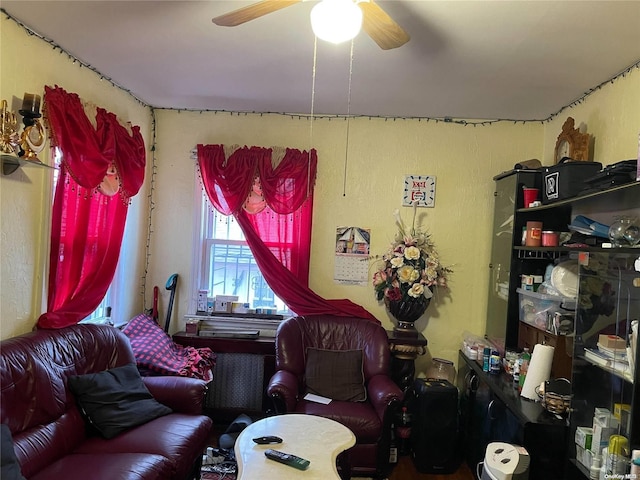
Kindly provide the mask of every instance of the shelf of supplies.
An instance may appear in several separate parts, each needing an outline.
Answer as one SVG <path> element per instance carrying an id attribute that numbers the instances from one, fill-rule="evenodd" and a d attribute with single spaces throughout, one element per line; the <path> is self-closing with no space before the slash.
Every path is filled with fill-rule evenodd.
<path id="1" fill-rule="evenodd" d="M 537 259 L 554 260 L 562 256 L 567 253 L 576 250 L 566 247 L 515 247 L 515 249 L 518 253 L 518 259 Z"/>
<path id="2" fill-rule="evenodd" d="M 517 209 L 518 214 L 519 213 L 541 211 L 555 208 L 560 206 L 569 205 L 584 200 L 615 192 L 632 195 L 632 190 L 640 186 L 640 181 L 632 181 L 632 182 L 603 190 L 588 193 L 546 204 L 541 205 L 537 207 L 530 207 Z"/>
<path id="3" fill-rule="evenodd" d="M 608 372 L 632 384 L 634 383 L 633 377 L 630 369 L 628 363 L 624 369 L 625 365 L 619 362 L 617 365 L 623 368 L 615 368 L 616 363 L 611 360 L 604 359 L 602 356 L 597 354 L 592 351 L 585 349 L 585 354 L 580 357 L 590 364 Z M 588 351 L 591 354 L 587 354 Z"/>
<path id="4" fill-rule="evenodd" d="M 554 260 L 570 253 L 587 252 L 621 254 L 636 253 L 640 254 L 640 245 L 633 247 L 619 247 L 613 248 L 591 247 L 535 247 L 515 246 L 513 249 L 517 251 L 518 259 L 550 259 Z"/>

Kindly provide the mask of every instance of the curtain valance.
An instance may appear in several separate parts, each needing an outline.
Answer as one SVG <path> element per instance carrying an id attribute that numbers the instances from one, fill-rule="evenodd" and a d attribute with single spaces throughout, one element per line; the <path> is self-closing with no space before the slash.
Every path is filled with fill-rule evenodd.
<path id="1" fill-rule="evenodd" d="M 146 154 L 144 142 L 138 126 L 131 126 L 131 134 L 118 120 L 116 115 L 98 107 L 96 111 L 95 126 L 86 114 L 82 102 L 77 94 L 67 93 L 63 88 L 45 86 L 44 106 L 45 114 L 51 134 L 52 145 L 58 146 L 65 152 L 62 161 L 75 181 L 83 187 L 90 189 L 97 188 L 104 180 L 111 168 L 115 167 L 120 185 L 120 193 L 125 199 L 137 194 L 143 182 L 146 162 Z"/>
<path id="2" fill-rule="evenodd" d="M 243 207 L 251 213 L 255 213 L 246 202 L 260 204 L 261 198 L 277 214 L 287 214 L 295 212 L 313 192 L 317 166 L 317 155 L 315 149 L 308 151 L 286 148 L 282 159 L 274 166 L 272 148 L 258 147 L 244 147 L 238 148 L 226 157 L 224 145 L 197 145 L 198 163 L 207 195 L 216 209 L 226 215 L 237 213 Z M 257 197 L 253 202 L 251 197 Z"/>

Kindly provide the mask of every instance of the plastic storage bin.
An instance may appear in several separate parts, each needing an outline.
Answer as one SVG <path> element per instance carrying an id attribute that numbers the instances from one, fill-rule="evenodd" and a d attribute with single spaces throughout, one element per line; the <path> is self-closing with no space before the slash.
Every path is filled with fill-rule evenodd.
<path id="1" fill-rule="evenodd" d="M 602 164 L 598 162 L 574 161 L 570 161 L 547 167 L 543 167 L 543 188 L 542 203 L 546 204 L 576 196 L 587 187 L 585 180 L 597 174 L 602 169 Z"/>
<path id="2" fill-rule="evenodd" d="M 553 331 L 553 323 L 557 313 L 564 314 L 571 310 L 575 310 L 575 299 L 565 297 L 546 294 L 525 290 L 518 288 L 517 291 L 519 295 L 519 317 L 521 321 L 534 326 L 542 330 Z"/>

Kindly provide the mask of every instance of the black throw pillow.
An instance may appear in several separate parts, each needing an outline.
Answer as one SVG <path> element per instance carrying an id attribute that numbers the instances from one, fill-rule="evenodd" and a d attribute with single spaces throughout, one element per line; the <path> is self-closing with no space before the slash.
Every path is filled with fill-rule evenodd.
<path id="1" fill-rule="evenodd" d="M 6 424 L 0 424 L 0 478 L 3 480 L 25 480 L 21 473 L 21 469 L 15 454 L 11 431 Z"/>
<path id="2" fill-rule="evenodd" d="M 89 423 L 105 438 L 109 439 L 128 429 L 148 422 L 154 419 L 172 412 L 170 408 L 156 401 L 144 384 L 135 363 L 122 366 L 96 373 L 68 377 L 69 387 Z"/>
<path id="3" fill-rule="evenodd" d="M 363 368 L 363 350 L 331 350 L 319 349 L 308 347 L 306 353 L 305 379 L 307 392 L 340 401 L 360 402 L 367 400 Z"/>

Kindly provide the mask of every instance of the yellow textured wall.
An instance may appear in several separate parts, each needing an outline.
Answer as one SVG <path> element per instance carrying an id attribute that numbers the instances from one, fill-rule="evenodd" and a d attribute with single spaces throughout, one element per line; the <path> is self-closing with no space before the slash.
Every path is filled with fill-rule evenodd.
<path id="1" fill-rule="evenodd" d="M 40 314 L 46 309 L 46 298 L 43 294 L 43 283 L 47 282 L 45 271 L 48 265 L 52 170 L 33 166 L 26 166 L 9 175 L 0 177 L 0 338 L 8 338 L 31 330 Z M 58 85 L 69 92 L 77 93 L 83 100 L 94 103 L 139 126 L 149 147 L 151 122 L 150 109 L 85 67 L 75 64 L 64 54 L 36 36 L 29 35 L 12 20 L 3 15 L 0 19 L 0 99 L 7 100 L 10 109 L 17 114 L 24 92 L 44 95 L 44 85 Z M 146 236 L 147 200 L 146 185 L 131 203 L 127 226 L 127 234 L 131 241 L 130 249 L 135 255 L 127 266 L 126 288 L 131 292 L 119 307 L 129 315 L 142 309 L 140 281 L 143 265 L 142 261 Z M 51 163 L 47 148 L 40 156 L 45 163 Z"/>

